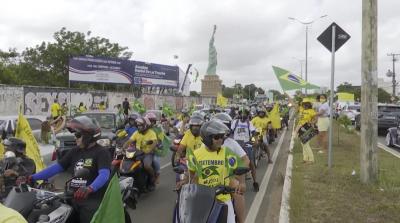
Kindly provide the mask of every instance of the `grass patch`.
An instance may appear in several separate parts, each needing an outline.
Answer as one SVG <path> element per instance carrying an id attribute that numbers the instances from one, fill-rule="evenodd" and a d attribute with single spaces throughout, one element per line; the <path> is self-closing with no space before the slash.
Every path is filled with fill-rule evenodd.
<path id="1" fill-rule="evenodd" d="M 317 150 L 313 150 L 316 162 L 311 165 L 306 165 L 302 163 L 302 148 L 300 143 L 296 139 L 293 151 L 293 164 L 292 183 L 290 199 L 290 221 L 296 223 L 329 222 L 364 222 L 362 223 L 400 222 L 400 159 L 382 150 L 378 150 L 379 178 L 378 183 L 371 185 L 363 185 L 360 181 L 360 154 L 360 137 L 353 133 L 346 131 L 341 127 L 334 123 L 334 134 L 333 149 L 334 153 L 333 162 L 333 168 L 328 171 L 327 162 L 327 154 L 318 154 Z M 352 170 L 356 170 L 356 175 L 352 175 Z M 340 133 L 337 132 L 340 127 Z M 314 145 L 315 141 L 310 144 Z M 339 133 L 339 141 L 337 139 Z"/>

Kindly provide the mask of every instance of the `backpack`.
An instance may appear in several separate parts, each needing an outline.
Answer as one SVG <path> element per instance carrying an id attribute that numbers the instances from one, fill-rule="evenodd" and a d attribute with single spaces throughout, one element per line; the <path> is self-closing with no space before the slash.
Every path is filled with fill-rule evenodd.
<path id="1" fill-rule="evenodd" d="M 251 135 L 250 127 L 250 123 L 248 119 L 246 121 L 249 135 L 249 139 L 251 139 L 252 136 Z M 240 120 L 238 119 L 237 118 L 233 131 L 232 129 L 232 133 L 233 135 L 237 127 Z"/>

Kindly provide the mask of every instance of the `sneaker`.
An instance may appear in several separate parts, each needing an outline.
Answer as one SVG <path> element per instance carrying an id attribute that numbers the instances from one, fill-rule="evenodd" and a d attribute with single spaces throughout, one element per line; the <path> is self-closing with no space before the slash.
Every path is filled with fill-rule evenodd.
<path id="1" fill-rule="evenodd" d="M 256 192 L 260 191 L 259 190 L 259 184 L 257 182 L 253 182 L 253 190 Z"/>

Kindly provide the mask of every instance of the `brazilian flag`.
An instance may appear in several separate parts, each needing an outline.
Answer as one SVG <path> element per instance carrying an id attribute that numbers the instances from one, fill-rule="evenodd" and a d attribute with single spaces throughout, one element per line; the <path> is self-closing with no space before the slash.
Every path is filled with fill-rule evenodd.
<path id="1" fill-rule="evenodd" d="M 162 109 L 163 115 L 164 113 L 167 117 L 171 117 L 174 113 L 173 109 L 168 105 L 169 104 L 164 103 Z"/>
<path id="2" fill-rule="evenodd" d="M 241 158 L 229 148 L 225 148 L 225 156 L 226 158 L 225 165 L 228 171 L 228 175 L 233 175 L 233 171 L 239 167 L 247 167 Z"/>
<path id="3" fill-rule="evenodd" d="M 202 166 L 198 164 L 198 163 L 195 157 L 194 152 L 192 149 L 188 148 L 187 147 L 186 151 L 188 167 L 189 170 L 195 172 L 198 177 L 203 176 L 203 170 L 202 171 Z M 204 173 L 205 174 L 207 174 L 208 173 Z"/>
<path id="4" fill-rule="evenodd" d="M 284 91 L 300 89 L 319 89 L 319 86 L 314 85 L 307 82 L 298 76 L 294 74 L 287 70 L 283 69 L 279 67 L 272 66 L 275 74 L 279 81 L 281 86 Z"/>

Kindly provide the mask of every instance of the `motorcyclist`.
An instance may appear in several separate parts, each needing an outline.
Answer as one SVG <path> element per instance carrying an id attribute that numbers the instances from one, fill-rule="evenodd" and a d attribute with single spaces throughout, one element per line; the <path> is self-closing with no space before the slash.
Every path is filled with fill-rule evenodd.
<path id="1" fill-rule="evenodd" d="M 179 122 L 175 125 L 175 127 L 177 130 L 178 134 L 179 134 L 183 135 L 188 128 L 188 123 L 190 119 L 189 112 L 185 109 L 183 109 L 182 112 Z"/>
<path id="2" fill-rule="evenodd" d="M 186 131 L 181 141 L 180 140 L 180 145 L 178 149 L 177 153 L 180 157 L 184 155 L 187 157 L 188 152 L 187 150 L 189 149 L 193 151 L 201 147 L 202 141 L 200 135 L 200 129 L 202 125 L 204 122 L 204 117 L 199 114 L 195 114 L 190 117 L 189 124 L 189 130 Z"/>
<path id="3" fill-rule="evenodd" d="M 254 136 L 256 130 L 252 123 L 249 121 L 249 117 L 250 113 L 248 110 L 240 110 L 239 113 L 239 118 L 233 121 L 231 126 L 233 137 L 235 140 L 239 142 L 239 144 L 244 145 L 250 143 L 251 141 L 252 136 Z M 258 191 L 259 189 L 259 185 L 256 178 L 256 171 L 255 166 L 253 162 L 253 158 L 254 154 L 252 149 L 247 149 L 245 146 L 244 148 L 250 160 L 250 165 L 251 173 L 253 180 L 253 187 L 254 191 Z"/>
<path id="4" fill-rule="evenodd" d="M 135 120 L 140 117 L 140 115 L 136 113 L 135 113 L 128 115 L 128 122 L 126 126 L 125 127 L 125 132 L 129 135 L 126 135 L 130 138 L 137 130 L 136 122 Z"/>
<path id="5" fill-rule="evenodd" d="M 141 151 L 145 154 L 143 159 L 144 169 L 148 174 L 150 178 L 150 184 L 148 190 L 154 190 L 155 186 L 155 171 L 153 167 L 153 161 L 154 151 L 157 145 L 157 136 L 155 132 L 151 128 L 151 124 L 150 120 L 146 117 L 142 117 L 137 119 L 136 118 L 137 127 L 138 129 L 124 145 L 125 150 L 129 145 L 134 145 L 136 149 Z"/>
<path id="6" fill-rule="evenodd" d="M 4 191 L 0 194 L 5 195 L 11 190 L 13 186 L 15 186 L 19 177 L 28 177 L 36 172 L 36 167 L 34 161 L 26 156 L 26 144 L 23 140 L 13 137 L 4 140 L 3 143 L 5 151 L 4 159 L 0 161 L 0 167 L 4 177 Z"/>
<path id="7" fill-rule="evenodd" d="M 29 177 L 30 181 L 45 180 L 63 171 L 67 171 L 73 174 L 83 168 L 89 169 L 89 175 L 81 178 L 72 179 L 69 186 L 74 192 L 72 203 L 74 211 L 78 213 L 70 216 L 75 216 L 80 219 L 73 222 L 89 223 L 97 210 L 101 202 L 107 187 L 107 183 L 110 177 L 110 171 L 111 157 L 109 151 L 96 143 L 101 134 L 101 129 L 96 121 L 86 116 L 78 116 L 67 123 L 67 129 L 75 135 L 77 146 L 71 150 L 61 159 L 57 163 L 52 165 L 38 173 Z"/>
<path id="8" fill-rule="evenodd" d="M 239 143 L 232 138 L 231 137 L 227 137 L 224 141 L 223 147 L 224 146 L 230 148 L 237 156 L 241 158 L 243 162 L 248 168 L 250 161 L 245 151 L 239 144 Z M 238 218 L 238 222 L 240 223 L 244 222 L 246 217 L 244 212 L 245 208 L 245 200 L 243 194 L 234 194 L 233 196 L 235 203 L 234 201 L 234 206 L 236 214 Z M 231 130 L 231 126 L 232 120 L 231 116 L 225 113 L 219 113 L 214 116 L 214 119 L 220 120 L 222 122 Z M 245 178 L 245 174 L 241 176 L 237 176 L 237 180 L 238 180 L 241 187 L 245 190 L 246 186 Z"/>
<path id="9" fill-rule="evenodd" d="M 160 171 L 160 159 L 156 152 L 157 150 L 162 150 L 162 143 L 164 139 L 165 135 L 165 134 L 160 126 L 157 125 L 157 116 L 152 112 L 148 112 L 145 117 L 147 117 L 150 121 L 151 124 L 150 127 L 156 134 L 157 136 L 157 145 L 156 149 L 155 154 L 153 157 L 153 165 L 155 172 L 155 181 L 158 185 L 159 181 Z"/>
<path id="10" fill-rule="evenodd" d="M 213 187 L 221 185 L 229 185 L 230 187 L 235 188 L 236 193 L 243 193 L 244 189 L 233 176 L 233 178 L 225 177 L 229 175 L 230 169 L 232 164 L 237 164 L 239 159 L 228 147 L 222 146 L 226 137 L 229 132 L 229 128 L 219 120 L 214 119 L 203 124 L 200 131 L 200 134 L 204 143 L 199 149 L 195 150 L 193 155 L 190 155 L 188 168 L 189 168 L 192 181 L 198 184 Z M 231 194 L 222 194 L 215 197 L 220 201 L 225 203 L 228 207 L 227 223 L 235 223 L 235 217 Z"/>
<path id="11" fill-rule="evenodd" d="M 267 153 L 268 159 L 268 163 L 272 163 L 271 155 L 268 147 L 267 132 L 268 126 L 271 121 L 270 120 L 266 115 L 266 111 L 264 108 L 260 108 L 257 113 L 258 115 L 251 120 L 251 122 L 254 126 L 256 129 L 260 129 L 261 132 L 257 133 L 262 135 L 260 136 L 263 136 L 258 139 L 260 140 L 256 140 L 256 145 L 258 145 Z"/>

